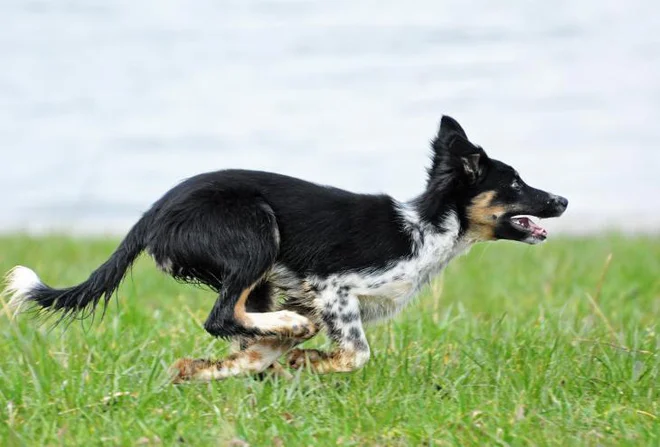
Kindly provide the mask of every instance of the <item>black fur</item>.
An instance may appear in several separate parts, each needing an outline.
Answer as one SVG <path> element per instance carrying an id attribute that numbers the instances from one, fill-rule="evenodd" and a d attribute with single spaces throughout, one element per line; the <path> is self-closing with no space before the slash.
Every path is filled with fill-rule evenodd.
<path id="1" fill-rule="evenodd" d="M 88 311 L 90 315 L 103 297 L 104 303 L 104 309 L 110 299 L 119 286 L 126 272 L 140 253 L 145 247 L 146 236 L 151 222 L 150 214 L 148 212 L 130 231 L 110 258 L 94 271 L 87 280 L 80 284 L 72 287 L 57 289 L 41 284 L 28 293 L 27 300 L 35 304 L 40 308 L 61 312 L 61 318 L 80 316 L 84 317 Z"/>
<path id="2" fill-rule="evenodd" d="M 29 292 L 28 300 L 45 309 L 63 312 L 64 317 L 92 311 L 103 297 L 105 304 L 117 289 L 126 271 L 142 250 L 146 249 L 165 270 L 179 280 L 207 285 L 219 295 L 204 326 L 213 336 L 264 335 L 257 329 L 244 328 L 235 318 L 234 308 L 242 292 L 254 286 L 247 303 L 247 311 L 264 312 L 274 308 L 273 293 L 266 278 L 273 265 L 281 265 L 302 279 L 311 275 L 322 278 L 334 273 L 381 269 L 398 259 L 413 255 L 411 232 L 403 223 L 396 201 L 389 196 L 357 194 L 273 173 L 239 170 L 226 170 L 202 174 L 186 180 L 169 191 L 139 220 L 110 258 L 80 285 L 62 290 L 42 285 Z M 500 202 L 545 217 L 561 214 L 566 206 L 565 199 L 523 185 L 521 190 L 509 191 L 510 182 L 518 177 L 512 168 L 488 157 L 481 148 L 470 143 L 465 132 L 455 120 L 443 116 L 438 134 L 433 141 L 433 158 L 426 189 L 413 203 L 420 217 L 419 225 L 431 225 L 443 232 L 442 222 L 449 213 L 457 213 L 461 224 L 461 232 L 467 231 L 471 225 L 467 211 L 475 197 L 485 191 L 495 191 Z M 523 236 L 503 222 L 496 229 L 498 238 L 521 240 Z M 332 322 L 338 318 L 349 322 L 359 317 L 351 312 L 340 316 L 333 312 L 326 312 L 321 315 L 332 331 Z M 305 311 L 306 303 L 292 301 L 292 307 Z"/>

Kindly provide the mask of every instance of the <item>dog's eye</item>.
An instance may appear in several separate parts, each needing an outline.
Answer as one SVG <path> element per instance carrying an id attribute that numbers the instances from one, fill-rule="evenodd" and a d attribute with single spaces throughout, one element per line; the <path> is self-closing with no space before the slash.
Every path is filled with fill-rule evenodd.
<path id="1" fill-rule="evenodd" d="M 511 188 L 515 190 L 519 190 L 521 187 L 521 186 L 520 182 L 516 179 L 516 181 L 515 179 L 511 185 Z"/>

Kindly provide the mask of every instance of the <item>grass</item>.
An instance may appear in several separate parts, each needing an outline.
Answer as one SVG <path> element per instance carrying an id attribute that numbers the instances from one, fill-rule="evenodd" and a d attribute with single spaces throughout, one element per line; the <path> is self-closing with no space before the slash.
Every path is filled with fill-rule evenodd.
<path id="1" fill-rule="evenodd" d="M 179 356 L 219 357 L 227 353 L 228 345 L 207 335 L 200 326 L 215 299 L 209 292 L 174 282 L 158 272 L 147 257 L 140 259 L 120 290 L 118 300 L 109 307 L 105 319 L 53 329 L 24 317 L 10 322 L 4 303 L 0 311 L 0 445 L 246 445 L 455 445 L 660 445 L 660 327 L 660 239 L 611 236 L 581 239 L 556 239 L 538 248 L 504 243 L 477 246 L 469 254 L 453 262 L 441 278 L 393 322 L 367 329 L 374 356 L 366 368 L 354 374 L 319 376 L 297 371 L 294 380 L 237 378 L 218 383 L 177 386 L 166 385 L 167 369 Z M 77 284 L 113 250 L 117 241 L 45 237 L 6 236 L 0 239 L 0 269 L 5 271 L 15 264 L 29 265 L 53 286 Z M 324 346 L 327 342 L 322 338 L 307 344 Z"/>

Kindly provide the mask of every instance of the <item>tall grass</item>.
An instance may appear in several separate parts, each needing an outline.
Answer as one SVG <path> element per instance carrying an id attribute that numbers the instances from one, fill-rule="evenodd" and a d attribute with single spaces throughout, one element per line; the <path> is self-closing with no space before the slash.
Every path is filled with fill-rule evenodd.
<path id="1" fill-rule="evenodd" d="M 74 322 L 66 331 L 21 316 L 11 322 L 3 302 L 0 325 L 0 445 L 288 445 L 660 445 L 659 333 L 660 307 L 660 239 L 608 236 L 580 239 L 557 239 L 539 247 L 500 243 L 479 246 L 450 265 L 444 275 L 394 321 L 367 329 L 374 356 L 366 368 L 354 374 L 318 376 L 300 370 L 291 381 L 242 377 L 211 384 L 167 385 L 167 369 L 179 356 L 220 357 L 227 353 L 228 345 L 207 335 L 201 326 L 215 298 L 210 292 L 176 283 L 156 270 L 149 258 L 140 259 L 102 320 Z M 111 253 L 118 241 L 44 237 L 7 236 L 0 239 L 0 269 L 5 271 L 17 263 L 32 267 L 50 284 L 59 287 L 80 282 Z M 319 336 L 310 346 L 327 346 L 327 341 Z"/>

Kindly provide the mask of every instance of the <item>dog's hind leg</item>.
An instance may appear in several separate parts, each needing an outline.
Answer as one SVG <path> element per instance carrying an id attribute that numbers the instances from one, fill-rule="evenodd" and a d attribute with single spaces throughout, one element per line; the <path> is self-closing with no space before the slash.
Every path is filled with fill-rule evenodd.
<path id="1" fill-rule="evenodd" d="M 208 382 L 208 381 L 225 379 L 233 376 L 262 373 L 275 364 L 274 373 L 281 369 L 277 363 L 278 358 L 287 352 L 300 341 L 292 339 L 280 339 L 271 337 L 256 340 L 244 350 L 233 354 L 222 360 L 216 361 L 204 359 L 179 359 L 172 368 L 173 378 L 173 383 L 180 383 L 188 381 Z M 286 377 L 285 372 L 280 374 Z"/>
<path id="2" fill-rule="evenodd" d="M 219 297 L 204 325 L 205 329 L 214 336 L 225 337 L 232 337 L 237 336 L 243 339 L 257 337 L 267 337 L 290 338 L 300 342 L 314 336 L 317 331 L 317 327 L 309 318 L 288 310 L 282 310 L 267 312 L 250 312 L 246 307 L 246 302 L 254 286 L 249 286 L 238 293 L 230 289 Z"/>
<path id="3" fill-rule="evenodd" d="M 279 336 L 243 338 L 238 339 L 239 352 L 235 352 L 224 359 L 216 361 L 205 359 L 179 359 L 172 368 L 173 376 L 173 383 L 181 383 L 187 381 L 197 381 L 206 382 L 214 380 L 219 380 L 240 375 L 259 374 L 269 370 L 274 374 L 286 379 L 290 379 L 292 375 L 281 367 L 277 360 L 298 344 L 316 334 L 317 330 L 316 326 L 307 320 L 310 325 L 303 336 L 299 334 L 295 337 Z M 260 315 L 274 314 L 285 315 L 286 310 L 278 312 L 269 312 Z M 282 333 L 289 333 L 291 331 L 282 329 Z M 298 317 L 305 318 L 294 313 L 290 312 Z"/>
<path id="4" fill-rule="evenodd" d="M 195 198 L 194 207 L 182 207 L 176 204 L 162 210 L 158 229 L 152 239 L 150 250 L 157 261 L 162 264 L 166 261 L 170 266 L 169 271 L 174 277 L 204 283 L 220 293 L 203 327 L 213 336 L 226 338 L 276 336 L 304 339 L 315 332 L 314 325 L 305 317 L 294 312 L 282 310 L 274 312 L 265 311 L 272 307 L 265 277 L 272 268 L 278 256 L 280 236 L 276 218 L 270 206 L 259 198 L 239 196 L 225 192 L 220 192 L 209 197 Z"/>
<path id="5" fill-rule="evenodd" d="M 271 331 L 279 335 L 264 337 L 238 337 L 236 345 L 238 351 L 219 361 L 203 359 L 180 359 L 173 366 L 174 377 L 172 382 L 179 383 L 186 381 L 207 381 L 224 379 L 233 376 L 249 374 L 258 374 L 268 370 L 277 375 L 287 379 L 292 376 L 280 366 L 277 360 L 298 344 L 315 335 L 318 329 L 314 323 L 302 316 L 290 311 L 280 311 L 276 312 L 252 313 L 247 312 L 251 317 L 256 316 L 265 321 L 271 319 L 269 325 L 258 326 L 262 332 Z M 306 326 L 299 327 L 294 324 L 294 320 L 288 321 L 288 314 L 292 314 Z M 283 320 L 277 325 L 278 318 Z"/>
<path id="6" fill-rule="evenodd" d="M 251 292 L 246 302 L 245 306 L 247 312 L 258 313 L 272 312 L 275 305 L 275 296 L 272 292 L 272 288 L 270 284 L 264 281 Z M 232 342 L 232 353 L 237 353 L 245 350 L 259 342 L 262 339 L 251 337 L 236 337 Z M 259 373 L 258 376 L 263 378 L 267 375 L 272 375 L 280 377 L 289 381 L 293 377 L 279 362 L 275 361 L 263 373 Z"/>
<path id="7" fill-rule="evenodd" d="M 316 325 L 306 317 L 288 310 L 271 311 L 272 299 L 266 277 L 274 264 L 279 250 L 279 230 L 274 213 L 268 204 L 257 198 L 231 196 L 224 192 L 195 201 L 195 207 L 184 213 L 176 207 L 161 212 L 166 214 L 153 253 L 156 260 L 166 258 L 172 261 L 172 274 L 182 278 L 193 278 L 216 289 L 220 293 L 203 327 L 215 337 L 251 339 L 256 340 L 253 344 L 221 361 L 183 359 L 176 363 L 177 377 L 174 381 L 220 379 L 244 373 L 261 373 L 296 344 L 315 335 L 317 331 Z"/>

